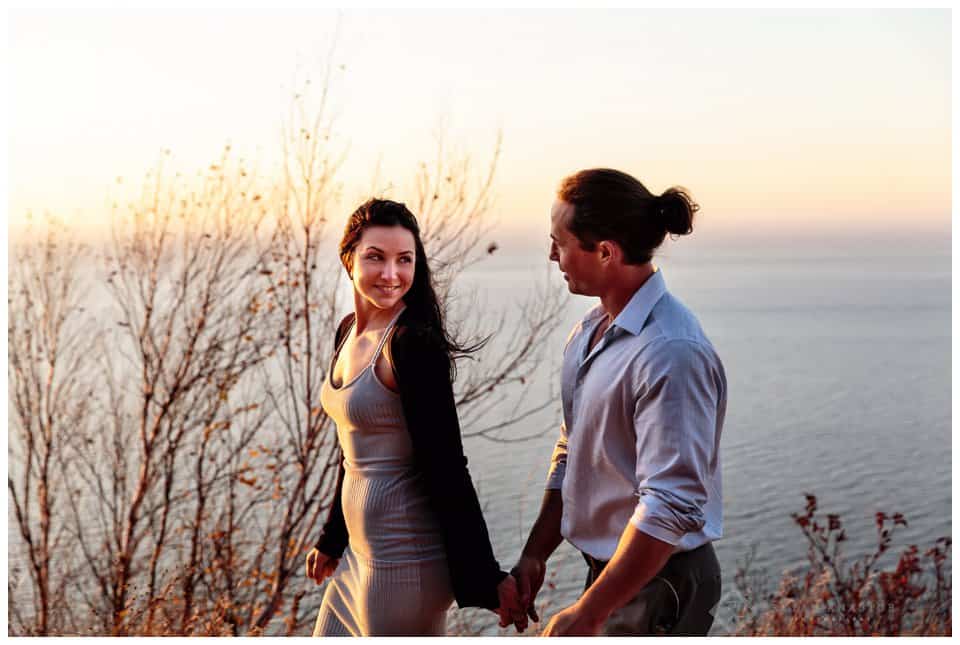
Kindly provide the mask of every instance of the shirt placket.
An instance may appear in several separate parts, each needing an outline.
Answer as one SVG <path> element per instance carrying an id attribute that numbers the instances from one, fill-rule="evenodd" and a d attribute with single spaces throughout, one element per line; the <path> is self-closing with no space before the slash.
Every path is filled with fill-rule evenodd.
<path id="1" fill-rule="evenodd" d="M 604 332 L 601 338 L 589 353 L 580 361 L 576 371 L 576 377 L 573 386 L 573 402 L 571 416 L 575 421 L 578 417 L 577 412 L 587 373 L 591 365 L 602 351 L 608 347 L 616 338 L 621 330 L 616 325 L 611 325 Z M 578 353 L 581 357 L 589 347 L 589 343 L 595 331 L 595 326 L 584 335 L 584 344 Z M 574 429 L 568 428 L 568 434 Z"/>

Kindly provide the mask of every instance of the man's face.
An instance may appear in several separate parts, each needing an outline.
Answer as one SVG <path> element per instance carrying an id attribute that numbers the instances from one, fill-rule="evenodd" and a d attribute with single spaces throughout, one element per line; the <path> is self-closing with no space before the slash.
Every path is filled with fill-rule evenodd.
<path id="1" fill-rule="evenodd" d="M 600 292 L 597 287 L 602 283 L 601 267 L 597 251 L 587 251 L 581 248 L 580 242 L 567 226 L 574 211 L 573 205 L 558 199 L 554 203 L 551 209 L 551 237 L 550 260 L 557 262 L 571 293 L 583 295 L 596 295 Z"/>

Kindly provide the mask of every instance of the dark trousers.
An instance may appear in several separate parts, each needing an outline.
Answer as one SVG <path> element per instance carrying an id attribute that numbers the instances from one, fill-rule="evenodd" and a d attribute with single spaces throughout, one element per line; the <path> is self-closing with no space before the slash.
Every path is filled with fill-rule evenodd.
<path id="1" fill-rule="evenodd" d="M 712 625 L 720 598 L 721 578 L 719 563 L 712 545 L 708 543 L 691 551 L 674 554 L 650 582 L 628 603 L 613 613 L 604 625 L 604 635 L 685 635 L 689 636 L 706 635 Z M 589 568 L 584 591 L 588 589 L 598 577 L 607 563 L 583 554 Z"/>

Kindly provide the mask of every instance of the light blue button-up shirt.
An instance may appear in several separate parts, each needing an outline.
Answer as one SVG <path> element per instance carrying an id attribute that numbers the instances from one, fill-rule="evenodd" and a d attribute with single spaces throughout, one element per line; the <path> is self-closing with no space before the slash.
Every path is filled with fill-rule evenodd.
<path id="1" fill-rule="evenodd" d="M 676 551 L 689 551 L 722 536 L 721 468 L 719 446 L 728 390 L 722 363 L 693 313 L 668 292 L 659 269 L 644 283 L 610 325 L 591 352 L 588 344 L 605 314 L 601 306 L 594 307 L 572 331 L 564 351 L 562 381 L 563 421 L 552 459 L 547 488 L 563 491 L 562 536 L 582 551 L 601 560 L 610 560 L 628 522 L 644 533 L 675 546 Z"/>

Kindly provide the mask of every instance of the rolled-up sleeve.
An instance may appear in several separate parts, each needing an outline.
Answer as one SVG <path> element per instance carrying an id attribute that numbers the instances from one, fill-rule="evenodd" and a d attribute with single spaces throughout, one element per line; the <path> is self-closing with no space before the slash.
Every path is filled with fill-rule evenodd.
<path id="1" fill-rule="evenodd" d="M 546 490 L 558 490 L 562 488 L 562 484 L 566 469 L 567 453 L 567 434 L 566 425 L 562 423 L 560 429 L 560 435 L 555 445 L 551 459 L 551 463 L 547 479 Z"/>
<path id="2" fill-rule="evenodd" d="M 707 501 L 707 489 L 711 465 L 716 458 L 716 431 L 719 394 L 714 375 L 714 363 L 708 350 L 698 343 L 688 340 L 669 340 L 654 348 L 645 363 L 634 414 L 636 433 L 637 492 L 638 502 L 630 521 L 639 531 L 675 546 L 686 533 L 700 530 L 706 521 L 703 508 Z"/>

